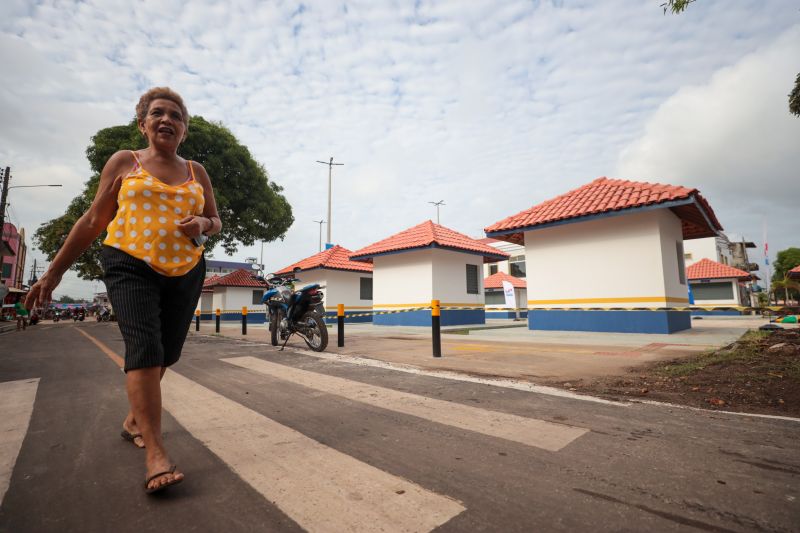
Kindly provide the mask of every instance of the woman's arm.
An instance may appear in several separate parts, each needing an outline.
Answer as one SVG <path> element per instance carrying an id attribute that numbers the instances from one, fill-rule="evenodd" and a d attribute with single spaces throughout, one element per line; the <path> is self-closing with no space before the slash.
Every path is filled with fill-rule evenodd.
<path id="1" fill-rule="evenodd" d="M 192 161 L 195 177 L 198 183 L 203 187 L 204 205 L 202 216 L 192 216 L 186 217 L 180 221 L 179 228 L 188 236 L 193 238 L 197 237 L 201 234 L 209 236 L 219 233 L 222 227 L 221 219 L 219 217 L 218 213 L 212 185 L 209 177 L 203 166 L 196 162 Z"/>
<path id="2" fill-rule="evenodd" d="M 70 231 L 64 243 L 58 251 L 45 274 L 32 286 L 26 298 L 25 305 L 27 309 L 37 306 L 45 306 L 49 303 L 53 291 L 59 284 L 63 275 L 80 255 L 88 248 L 114 218 L 117 208 L 117 197 L 125 170 L 132 164 L 129 151 L 119 151 L 109 158 L 102 171 L 96 195 L 90 207 L 78 220 Z"/>

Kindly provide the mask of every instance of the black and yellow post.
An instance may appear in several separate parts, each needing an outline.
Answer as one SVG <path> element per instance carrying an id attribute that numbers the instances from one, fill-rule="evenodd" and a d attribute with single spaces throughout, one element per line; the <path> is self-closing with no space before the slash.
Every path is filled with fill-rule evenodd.
<path id="1" fill-rule="evenodd" d="M 246 335 L 247 333 L 247 318 L 248 310 L 246 306 L 242 306 L 242 335 Z"/>
<path id="2" fill-rule="evenodd" d="M 199 331 L 200 329 L 200 317 L 201 313 L 199 309 L 195 311 L 195 331 Z"/>
<path id="3" fill-rule="evenodd" d="M 215 318 L 215 327 L 216 333 L 220 333 L 220 329 L 221 311 L 218 307 L 215 312 L 216 317 Z"/>
<path id="4" fill-rule="evenodd" d="M 344 347 L 344 304 L 337 304 L 337 343 L 338 347 Z"/>
<path id="5" fill-rule="evenodd" d="M 436 358 L 441 357 L 441 341 L 440 318 L 441 309 L 440 308 L 440 300 L 433 299 L 431 303 L 432 333 L 433 357 Z"/>

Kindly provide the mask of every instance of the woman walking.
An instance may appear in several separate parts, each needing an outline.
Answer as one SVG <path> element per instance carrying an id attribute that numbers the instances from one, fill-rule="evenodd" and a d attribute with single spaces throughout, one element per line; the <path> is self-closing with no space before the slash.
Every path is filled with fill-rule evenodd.
<path id="1" fill-rule="evenodd" d="M 163 443 L 161 429 L 162 403 L 160 381 L 168 367 L 179 359 L 202 286 L 205 272 L 202 243 L 207 236 L 219 233 L 221 226 L 210 180 L 201 164 L 178 157 L 177 150 L 187 133 L 189 116 L 181 97 L 169 88 L 156 87 L 142 95 L 136 107 L 138 128 L 148 141 L 148 148 L 138 151 L 119 151 L 110 158 L 103 169 L 94 202 L 73 227 L 45 274 L 30 290 L 26 303 L 27 308 L 46 305 L 65 272 L 106 228 L 107 234 L 101 254 L 105 282 L 125 344 L 126 386 L 130 410 L 123 423 L 122 436 L 146 450 L 146 472 L 145 491 L 151 493 L 183 481 L 184 476 L 171 461 Z"/>

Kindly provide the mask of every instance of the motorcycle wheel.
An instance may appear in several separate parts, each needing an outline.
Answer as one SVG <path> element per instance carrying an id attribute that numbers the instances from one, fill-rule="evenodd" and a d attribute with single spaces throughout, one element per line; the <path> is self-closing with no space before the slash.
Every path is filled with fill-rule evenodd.
<path id="1" fill-rule="evenodd" d="M 306 326 L 308 335 L 303 337 L 307 345 L 314 351 L 321 352 L 327 347 L 328 341 L 328 333 L 324 320 L 320 314 L 314 311 L 307 311 L 301 318 L 301 322 Z"/>
<path id="2" fill-rule="evenodd" d="M 274 346 L 278 346 L 278 331 L 280 322 L 283 314 L 281 310 L 277 310 L 270 315 L 269 327 L 271 344 Z"/>

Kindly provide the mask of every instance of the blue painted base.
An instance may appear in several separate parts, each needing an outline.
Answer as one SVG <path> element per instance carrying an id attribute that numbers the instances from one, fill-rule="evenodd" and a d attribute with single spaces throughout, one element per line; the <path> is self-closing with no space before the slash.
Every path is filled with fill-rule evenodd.
<path id="1" fill-rule="evenodd" d="M 691 328 L 691 317 L 689 311 L 588 311 L 578 310 L 558 311 L 530 310 L 528 317 L 528 325 L 530 330 L 590 331 L 599 332 L 646 333 L 671 333 Z"/>
<path id="2" fill-rule="evenodd" d="M 344 323 L 370 323 L 373 321 L 373 317 L 371 315 L 365 316 L 349 316 L 348 312 L 345 310 Z M 338 324 L 336 311 L 326 312 L 325 317 L 325 322 L 328 324 Z M 365 311 L 354 311 L 349 314 L 359 314 Z"/>
<path id="3" fill-rule="evenodd" d="M 694 310 L 690 312 L 692 316 L 740 316 L 744 313 L 734 310 L 725 310 L 727 311 L 719 310 Z"/>
<path id="4" fill-rule="evenodd" d="M 487 311 L 485 314 L 486 319 L 512 319 L 516 318 L 515 312 L 511 311 Z M 522 318 L 526 318 L 528 313 L 527 311 L 520 311 L 519 315 L 521 319 Z"/>
<path id="5" fill-rule="evenodd" d="M 249 312 L 247 316 L 247 324 L 262 324 L 266 322 L 266 312 Z M 241 323 L 242 313 L 231 312 L 233 313 L 221 313 L 221 321 L 226 322 L 233 322 L 233 321 Z M 211 321 L 215 320 L 215 315 L 209 315 Z M 202 320 L 204 315 L 200 315 Z"/>
<path id="6" fill-rule="evenodd" d="M 373 319 L 373 324 L 378 325 L 413 326 L 431 326 L 431 310 L 421 310 L 408 312 L 387 314 L 383 315 L 375 315 Z M 485 324 L 485 312 L 482 310 L 441 310 L 440 326 L 478 324 Z"/>

